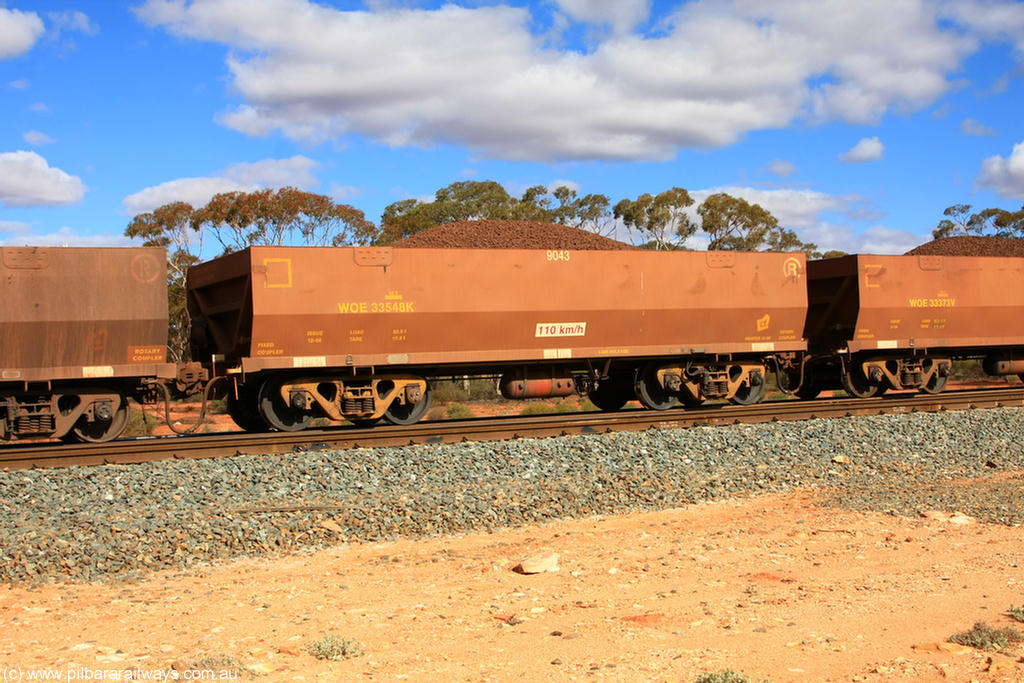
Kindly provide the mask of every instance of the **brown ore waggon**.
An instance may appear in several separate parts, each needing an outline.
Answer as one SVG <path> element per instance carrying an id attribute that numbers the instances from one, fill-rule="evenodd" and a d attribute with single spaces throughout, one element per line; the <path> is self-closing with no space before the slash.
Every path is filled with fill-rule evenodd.
<path id="1" fill-rule="evenodd" d="M 157 380 L 175 378 L 176 366 L 165 361 L 168 320 L 166 258 L 163 248 L 80 248 L 0 247 L 0 270 L 4 282 L 0 306 L 0 439 L 44 437 L 76 441 L 103 441 L 119 436 L 128 421 L 127 397 L 144 400 Z"/>
<path id="2" fill-rule="evenodd" d="M 444 377 L 485 374 L 499 378 L 500 391 L 509 399 L 587 394 L 600 409 L 616 410 L 633 398 L 652 409 L 666 409 L 679 400 L 690 406 L 712 398 L 750 404 L 763 398 L 768 361 L 785 357 L 792 366 L 807 347 L 803 337 L 807 296 L 805 255 L 776 253 L 478 249 L 252 247 L 191 268 L 188 275 L 188 306 L 193 319 L 194 359 L 213 361 L 219 374 L 232 378 L 227 405 L 234 420 L 244 429 L 300 430 L 317 416 L 369 425 L 381 419 L 401 425 L 418 421 L 430 408 L 431 382 Z"/>

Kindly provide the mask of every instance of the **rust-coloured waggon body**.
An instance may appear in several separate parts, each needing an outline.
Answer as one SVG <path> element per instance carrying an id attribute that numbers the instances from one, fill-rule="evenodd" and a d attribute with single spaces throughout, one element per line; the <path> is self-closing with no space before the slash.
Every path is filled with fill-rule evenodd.
<path id="1" fill-rule="evenodd" d="M 816 368 L 816 390 L 828 386 L 827 375 L 845 377 L 841 385 L 855 395 L 872 395 L 889 388 L 914 388 L 938 392 L 946 383 L 952 358 L 982 356 L 991 375 L 1024 372 L 1024 367 L 1014 364 L 1012 349 L 1024 347 L 1024 258 L 856 255 L 808 263 L 809 309 L 805 333 L 812 354 L 830 366 Z"/>
<path id="2" fill-rule="evenodd" d="M 67 436 L 81 440 L 106 440 L 114 430 L 119 434 L 127 419 L 126 396 L 138 391 L 140 378 L 175 377 L 175 366 L 166 362 L 167 314 L 166 254 L 162 248 L 80 248 L 0 247 L 0 265 L 4 295 L 0 299 L 0 437 Z"/>
<path id="3" fill-rule="evenodd" d="M 691 402 L 713 397 L 755 401 L 763 392 L 764 359 L 776 353 L 804 350 L 802 331 L 807 306 L 804 254 L 696 252 L 254 247 L 191 268 L 188 279 L 189 299 L 199 360 L 215 354 L 238 379 L 233 414 L 241 423 L 261 417 L 275 428 L 300 428 L 310 416 L 372 420 L 383 416 L 400 423 L 422 411 L 430 377 L 460 374 L 501 374 L 503 394 L 520 398 L 585 391 L 599 404 L 620 404 L 636 396 L 651 407 L 666 407 L 678 397 Z"/>

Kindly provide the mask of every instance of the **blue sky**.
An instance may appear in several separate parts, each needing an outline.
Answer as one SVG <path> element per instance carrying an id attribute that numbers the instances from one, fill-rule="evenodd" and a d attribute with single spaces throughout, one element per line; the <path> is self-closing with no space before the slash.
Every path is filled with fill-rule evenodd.
<path id="1" fill-rule="evenodd" d="M 1017 210 L 1024 204 L 1024 3 L 999 0 L 658 0 L 416 1 L 309 2 L 305 0 L 155 0 L 121 3 L 98 0 L 0 0 L 0 244 L 120 245 L 132 215 L 178 199 L 200 206 L 216 192 L 291 185 L 326 194 L 360 209 L 376 223 L 387 204 L 408 197 L 425 198 L 459 180 L 497 180 L 516 196 L 528 186 L 568 184 L 582 193 L 604 193 L 615 201 L 680 185 L 699 199 L 719 190 L 759 202 L 807 241 L 850 252 L 900 253 L 928 239 L 946 206 L 957 203 Z"/>

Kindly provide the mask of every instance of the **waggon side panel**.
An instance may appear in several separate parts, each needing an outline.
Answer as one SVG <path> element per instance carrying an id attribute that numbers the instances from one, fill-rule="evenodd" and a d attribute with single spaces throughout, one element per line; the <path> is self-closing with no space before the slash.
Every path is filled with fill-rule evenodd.
<path id="1" fill-rule="evenodd" d="M 689 252 L 253 247 L 221 265 L 205 264 L 194 275 L 207 291 L 215 289 L 218 280 L 241 279 L 241 254 L 248 254 L 251 271 L 251 329 L 244 325 L 218 348 L 239 350 L 246 369 L 354 365 L 451 364 L 699 353 L 716 354 L 753 354 L 806 348 L 802 336 L 806 305 L 804 254 L 760 254 Z"/>
<path id="2" fill-rule="evenodd" d="M 166 363 L 167 309 L 166 251 L 161 248 L 100 248 L 0 247 L 0 273 L 4 294 L 0 299 L 0 381 L 37 381 L 141 376 L 174 377 L 174 365 Z"/>

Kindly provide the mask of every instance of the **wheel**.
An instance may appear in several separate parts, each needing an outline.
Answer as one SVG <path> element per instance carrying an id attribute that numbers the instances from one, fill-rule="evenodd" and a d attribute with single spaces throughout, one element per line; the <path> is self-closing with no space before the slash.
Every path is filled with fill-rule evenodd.
<path id="1" fill-rule="evenodd" d="M 430 388 L 428 383 L 425 391 L 418 402 L 411 404 L 407 403 L 401 404 L 394 400 L 384 414 L 384 420 L 395 425 L 410 425 L 415 423 L 422 419 L 430 409 L 432 396 Z"/>
<path id="2" fill-rule="evenodd" d="M 268 426 L 279 431 L 299 431 L 306 428 L 312 420 L 312 415 L 308 412 L 296 409 L 286 404 L 281 398 L 280 391 L 284 380 L 270 378 L 263 383 L 259 390 L 257 407 L 259 415 Z"/>
<path id="3" fill-rule="evenodd" d="M 638 373 L 635 383 L 635 390 L 636 396 L 644 407 L 654 410 L 668 410 L 676 404 L 676 396 L 669 392 L 660 385 L 657 378 L 658 366 L 651 362 Z"/>
<path id="4" fill-rule="evenodd" d="M 229 390 L 226 401 L 227 412 L 238 427 L 247 432 L 264 432 L 268 430 L 268 425 L 260 415 L 258 407 L 258 393 L 250 386 L 244 385 L 238 388 L 238 395 L 236 399 L 234 391 Z"/>
<path id="5" fill-rule="evenodd" d="M 871 384 L 861 371 L 860 367 L 850 367 L 841 375 L 841 383 L 843 388 L 849 395 L 859 398 L 868 398 L 880 395 L 886 392 L 887 387 L 882 384 Z"/>
<path id="6" fill-rule="evenodd" d="M 927 383 L 921 386 L 919 390 L 921 393 L 932 394 L 936 394 L 944 390 L 948 382 L 949 375 L 941 376 L 939 372 L 935 372 Z"/>
<path id="7" fill-rule="evenodd" d="M 760 376 L 760 382 L 753 386 L 750 385 L 749 380 L 740 385 L 735 394 L 729 399 L 732 403 L 740 405 L 751 405 L 759 402 L 766 396 L 767 384 L 762 373 Z"/>
<path id="8" fill-rule="evenodd" d="M 600 381 L 595 389 L 588 392 L 588 398 L 598 409 L 608 412 L 619 411 L 632 397 L 629 387 L 628 382 L 624 382 L 619 378 L 608 377 L 610 378 Z"/>
<path id="9" fill-rule="evenodd" d="M 67 443 L 101 443 L 110 441 L 121 435 L 127 426 L 128 418 L 128 407 L 126 397 L 122 394 L 118 394 L 119 404 L 108 419 L 96 419 L 90 423 L 84 416 L 78 420 L 72 428 L 60 438 Z"/>
<path id="10" fill-rule="evenodd" d="M 805 378 L 804 382 L 795 393 L 798 398 L 804 400 L 810 400 L 816 398 L 821 393 L 821 388 L 812 381 L 807 381 L 811 378 Z"/>

